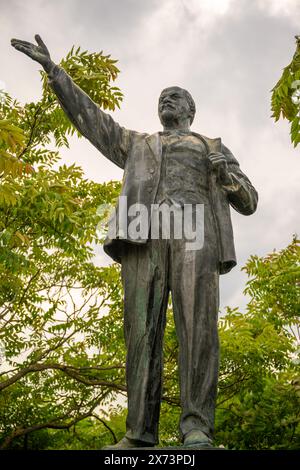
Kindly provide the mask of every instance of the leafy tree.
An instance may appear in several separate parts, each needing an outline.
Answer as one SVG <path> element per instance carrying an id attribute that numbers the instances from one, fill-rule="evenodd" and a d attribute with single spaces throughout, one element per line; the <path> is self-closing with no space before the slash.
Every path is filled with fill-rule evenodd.
<path id="1" fill-rule="evenodd" d="M 228 310 L 226 315 L 220 321 L 221 353 L 221 363 L 220 386 L 217 414 L 217 441 L 231 448 L 241 449 L 300 448 L 300 396 L 299 355 L 300 323 L 299 319 L 300 277 L 300 249 L 299 242 L 295 237 L 290 245 L 279 252 L 274 252 L 262 258 L 252 255 L 244 269 L 250 277 L 245 290 L 251 296 L 246 313 L 242 314 L 236 310 Z"/>
<path id="2" fill-rule="evenodd" d="M 290 64 L 283 69 L 283 74 L 275 86 L 272 90 L 271 106 L 272 112 L 272 116 L 275 120 L 275 122 L 278 121 L 281 116 L 287 119 L 291 124 L 290 134 L 291 136 L 291 141 L 296 148 L 300 141 L 300 36 L 296 36 L 296 51 Z"/>
<path id="3" fill-rule="evenodd" d="M 123 355 L 117 354 L 111 343 L 99 360 L 102 338 L 100 333 L 107 330 L 107 319 L 101 318 L 110 304 L 110 323 L 115 315 L 120 315 L 118 267 L 101 268 L 94 265 L 92 245 L 102 240 L 96 228 L 101 219 L 97 209 L 98 205 L 114 201 L 119 191 L 120 183 L 97 184 L 84 178 L 83 171 L 75 165 L 54 167 L 59 160 L 59 147 L 68 145 L 68 139 L 75 131 L 61 109 L 42 74 L 43 90 L 41 101 L 21 106 L 6 94 L 0 105 L 0 274 L 0 347 L 5 358 L 0 377 L 0 442 L 3 449 L 10 446 L 33 431 L 68 428 L 78 421 L 95 413 L 95 409 L 117 390 L 125 391 Z M 119 105 L 123 94 L 109 83 L 116 78 L 118 71 L 114 61 L 101 53 L 93 54 L 72 49 L 62 64 L 80 86 L 91 94 L 95 102 L 107 110 Z M 118 370 L 121 386 L 114 382 Z"/>

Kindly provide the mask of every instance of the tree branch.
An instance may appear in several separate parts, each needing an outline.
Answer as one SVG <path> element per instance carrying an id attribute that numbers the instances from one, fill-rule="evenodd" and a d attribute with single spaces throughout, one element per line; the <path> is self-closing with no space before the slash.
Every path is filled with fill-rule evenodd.
<path id="1" fill-rule="evenodd" d="M 91 415 L 91 416 L 100 421 L 109 432 L 111 433 L 114 440 L 114 443 L 117 443 L 117 439 L 115 434 L 113 430 L 110 428 L 106 422 L 96 415 L 94 414 Z"/>
<path id="2" fill-rule="evenodd" d="M 57 423 L 57 421 L 64 418 L 64 417 L 44 423 L 37 425 L 31 426 L 27 428 L 19 427 L 15 429 L 11 435 L 6 438 L 0 448 L 2 450 L 7 449 L 7 448 L 13 440 L 19 437 L 27 435 L 35 431 L 47 428 L 52 429 L 68 429 L 75 424 L 80 421 L 92 415 L 93 411 L 97 404 L 95 404 L 92 409 L 85 413 L 78 416 L 69 422 L 64 424 L 60 423 Z"/>
<path id="3" fill-rule="evenodd" d="M 48 363 L 44 364 L 32 364 L 22 369 L 14 375 L 6 380 L 0 382 L 0 391 L 12 385 L 25 376 L 30 373 L 43 371 L 46 370 L 59 370 L 75 380 L 88 386 L 99 386 L 108 387 L 117 390 L 123 391 L 127 391 L 126 386 L 103 380 L 91 380 L 87 378 L 80 374 L 80 369 L 76 369 L 75 367 L 70 367 L 66 365 L 62 365 L 55 363 Z M 106 368 L 102 370 L 108 370 Z"/>

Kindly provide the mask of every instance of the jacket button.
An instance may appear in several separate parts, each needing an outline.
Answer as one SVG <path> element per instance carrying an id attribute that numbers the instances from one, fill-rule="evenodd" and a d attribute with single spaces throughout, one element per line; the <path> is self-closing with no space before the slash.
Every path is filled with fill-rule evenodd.
<path id="1" fill-rule="evenodd" d="M 154 168 L 150 168 L 149 171 L 152 175 L 155 171 Z"/>
<path id="2" fill-rule="evenodd" d="M 147 189 L 149 193 L 151 193 L 153 189 L 152 187 L 148 187 L 148 189 Z"/>

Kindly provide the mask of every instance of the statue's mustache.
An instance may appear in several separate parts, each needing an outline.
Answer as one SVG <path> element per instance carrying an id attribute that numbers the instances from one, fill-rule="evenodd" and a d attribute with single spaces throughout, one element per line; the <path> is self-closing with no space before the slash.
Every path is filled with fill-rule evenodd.
<path id="1" fill-rule="evenodd" d="M 176 108 L 175 106 L 170 103 L 166 103 L 162 105 L 161 106 L 161 110 L 168 109 L 166 108 L 171 109 L 175 110 Z"/>

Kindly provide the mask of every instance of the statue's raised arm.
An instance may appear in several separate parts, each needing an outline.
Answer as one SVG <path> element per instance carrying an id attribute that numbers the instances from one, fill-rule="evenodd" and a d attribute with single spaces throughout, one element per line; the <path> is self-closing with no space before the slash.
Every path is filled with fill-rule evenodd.
<path id="1" fill-rule="evenodd" d="M 71 121 L 81 134 L 85 136 L 101 153 L 121 168 L 124 168 L 126 159 L 128 154 L 132 131 L 129 131 L 119 125 L 107 114 L 102 111 L 85 92 L 80 89 L 66 72 L 52 61 L 49 51 L 45 44 L 39 35 L 35 35 L 37 45 L 18 39 L 12 39 L 11 44 L 17 50 L 22 52 L 35 61 L 41 64 L 48 75 L 49 79 L 49 83 L 56 95 L 63 109 Z"/>

